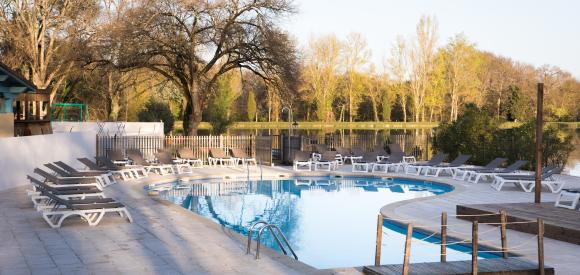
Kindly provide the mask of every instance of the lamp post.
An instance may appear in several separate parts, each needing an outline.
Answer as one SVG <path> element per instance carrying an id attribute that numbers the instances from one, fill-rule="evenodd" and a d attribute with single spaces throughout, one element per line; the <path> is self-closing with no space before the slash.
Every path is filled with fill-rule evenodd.
<path id="1" fill-rule="evenodd" d="M 543 105 L 544 87 L 544 83 L 540 82 L 537 86 L 537 102 L 536 125 L 535 151 L 536 159 L 535 186 L 535 191 L 534 202 L 537 204 L 541 203 L 541 184 L 542 162 L 542 149 L 543 127 Z"/>

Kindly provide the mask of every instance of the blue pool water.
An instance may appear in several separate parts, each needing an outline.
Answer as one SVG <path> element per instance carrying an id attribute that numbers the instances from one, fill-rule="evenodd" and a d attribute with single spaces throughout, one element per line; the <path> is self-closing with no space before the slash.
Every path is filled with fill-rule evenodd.
<path id="1" fill-rule="evenodd" d="M 247 235 L 248 228 L 257 221 L 262 220 L 278 225 L 285 234 L 301 261 L 317 268 L 333 268 L 368 265 L 374 263 L 376 222 L 378 212 L 382 206 L 399 201 L 443 194 L 452 190 L 449 186 L 420 181 L 401 179 L 359 178 L 301 177 L 297 178 L 255 181 L 226 181 L 219 182 L 201 181 L 175 184 L 173 188 L 161 192 L 160 196 L 209 219 L 242 234 Z M 381 263 L 402 263 L 405 237 L 405 230 L 385 220 Z M 431 262 L 438 261 L 440 248 L 434 238 L 422 241 L 426 236 L 416 233 L 412 248 L 411 262 Z M 467 260 L 472 258 L 467 247 L 455 246 L 448 249 L 448 260 Z M 274 241 L 267 233 L 263 243 L 271 248 L 278 249 Z M 484 257 L 493 257 L 494 255 L 479 254 Z"/>

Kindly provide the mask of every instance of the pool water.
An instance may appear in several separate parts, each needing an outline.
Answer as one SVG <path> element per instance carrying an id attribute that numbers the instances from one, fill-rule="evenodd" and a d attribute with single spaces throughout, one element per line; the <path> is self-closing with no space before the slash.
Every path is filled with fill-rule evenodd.
<path id="1" fill-rule="evenodd" d="M 377 213 L 385 205 L 403 200 L 445 194 L 453 189 L 448 186 L 429 182 L 401 179 L 306 177 L 255 181 L 224 181 L 220 182 L 198 181 L 176 184 L 168 190 L 160 192 L 160 196 L 226 227 L 245 235 L 250 227 L 256 222 L 262 220 L 278 225 L 289 241 L 301 261 L 320 269 L 369 265 L 374 263 Z M 406 229 L 400 227 L 384 220 L 381 264 L 402 263 Z M 433 262 L 439 260 L 439 247 L 435 238 L 420 241 L 427 236 L 416 233 L 412 248 L 411 262 Z M 467 247 L 456 246 L 448 248 L 448 260 L 467 260 L 472 258 Z M 278 250 L 276 243 L 269 233 L 263 237 L 263 243 L 272 248 Z M 483 258 L 495 256 L 482 254 Z"/>

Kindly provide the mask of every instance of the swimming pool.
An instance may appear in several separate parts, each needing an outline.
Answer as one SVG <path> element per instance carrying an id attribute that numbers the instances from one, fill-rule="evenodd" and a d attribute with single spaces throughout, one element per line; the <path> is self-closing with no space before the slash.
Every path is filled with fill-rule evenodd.
<path id="1" fill-rule="evenodd" d="M 443 194 L 452 190 L 451 186 L 422 181 L 393 178 L 366 178 L 297 177 L 293 178 L 253 181 L 226 181 L 214 182 L 206 180 L 175 184 L 171 189 L 160 192 L 160 196 L 209 219 L 242 234 L 247 235 L 248 228 L 261 219 L 280 227 L 296 252 L 300 261 L 320 269 L 368 265 L 374 262 L 376 219 L 378 212 L 382 206 L 399 201 Z M 405 237 L 402 228 L 385 220 L 381 264 L 402 263 Z M 411 262 L 433 262 L 439 260 L 439 246 L 431 243 L 438 241 L 431 238 L 426 240 L 413 242 Z M 467 260 L 472 258 L 467 247 L 455 246 L 448 249 L 448 260 Z M 266 233 L 263 242 L 267 246 L 277 249 L 274 239 Z M 423 235 L 417 233 L 413 236 L 418 239 L 424 239 Z M 495 257 L 483 254 L 482 257 Z"/>

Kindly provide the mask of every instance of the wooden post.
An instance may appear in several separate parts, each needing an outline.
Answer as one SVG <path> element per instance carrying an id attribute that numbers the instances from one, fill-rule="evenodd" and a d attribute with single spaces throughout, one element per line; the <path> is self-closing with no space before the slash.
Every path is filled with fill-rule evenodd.
<path id="1" fill-rule="evenodd" d="M 541 275 L 545 275 L 544 260 L 544 223 L 543 219 L 539 218 L 537 219 L 538 229 L 538 262 L 539 274 Z"/>
<path id="2" fill-rule="evenodd" d="M 441 254 L 440 261 L 442 262 L 446 262 L 446 248 L 447 228 L 447 214 L 446 212 L 442 212 L 441 219 Z"/>
<path id="3" fill-rule="evenodd" d="M 536 162 L 535 185 L 535 203 L 541 203 L 541 184 L 542 162 L 542 146 L 543 124 L 543 101 L 544 83 L 538 83 L 537 89 L 537 106 L 536 129 L 536 147 L 535 145 L 536 153 Z"/>
<path id="4" fill-rule="evenodd" d="M 478 274 L 478 221 L 473 221 L 472 228 L 472 274 L 474 275 Z"/>
<path id="5" fill-rule="evenodd" d="M 500 218 L 501 224 L 500 226 L 501 238 L 502 252 L 503 258 L 508 258 L 508 254 L 507 239 L 506 235 L 507 231 L 507 214 L 506 212 L 503 208 L 500 212 Z"/>
<path id="6" fill-rule="evenodd" d="M 408 224 L 408 228 L 406 238 L 404 255 L 403 270 L 403 275 L 408 275 L 409 269 L 409 262 L 411 245 L 413 229 L 413 225 L 412 224 Z"/>
<path id="7" fill-rule="evenodd" d="M 375 266 L 380 266 L 381 255 L 382 243 L 382 235 L 383 219 L 382 215 L 380 213 L 378 214 L 377 223 L 376 240 L 375 259 Z"/>

